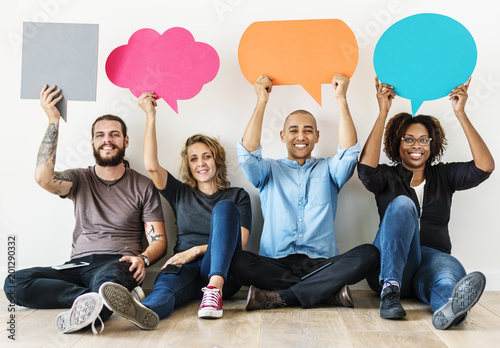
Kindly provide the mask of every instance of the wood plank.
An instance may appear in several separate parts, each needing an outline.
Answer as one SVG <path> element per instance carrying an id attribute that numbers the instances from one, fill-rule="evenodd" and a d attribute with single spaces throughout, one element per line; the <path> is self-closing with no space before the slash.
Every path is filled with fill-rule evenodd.
<path id="1" fill-rule="evenodd" d="M 268 310 L 262 311 L 261 338 L 260 347 L 266 348 L 287 347 L 352 347 L 352 345 L 344 325 L 341 319 L 338 311 L 336 307 L 303 309 L 295 307 L 287 307 L 287 308 Z"/>
<path id="2" fill-rule="evenodd" d="M 56 317 L 62 310 L 56 309 L 51 310 L 38 310 L 34 311 L 29 315 L 20 320 L 16 324 L 16 337 L 15 344 L 19 347 L 31 347 L 35 346 L 40 347 L 70 347 L 80 340 L 85 334 L 85 332 L 80 332 L 69 334 L 61 334 L 57 331 L 55 323 Z M 12 344 L 12 342 L 7 336 L 7 332 L 3 331 L 0 337 L 0 345 L 5 346 L 4 344 L 8 343 Z"/>
<path id="3" fill-rule="evenodd" d="M 216 320 L 206 320 L 197 318 L 198 299 L 175 310 L 172 316 L 161 321 L 157 329 L 152 331 L 141 330 L 128 321 L 114 315 L 106 322 L 104 331 L 99 335 L 93 335 L 91 330 L 68 334 L 58 334 L 55 325 L 55 319 L 60 310 L 37 310 L 18 307 L 16 314 L 16 344 L 20 347 L 74 347 L 78 348 L 143 347 L 271 347 L 397 347 L 487 347 L 500 346 L 500 292 L 485 292 L 479 302 L 471 311 L 468 318 L 462 325 L 444 331 L 435 329 L 431 323 L 432 313 L 429 306 L 416 299 L 406 299 L 401 302 L 409 314 L 402 320 L 386 320 L 379 317 L 379 297 L 371 291 L 359 290 L 353 292 L 356 308 L 322 307 L 303 309 L 297 307 L 245 312 L 246 291 L 241 291 L 234 298 L 224 301 L 224 318 Z M 0 346 L 13 345 L 12 341 L 8 339 L 7 324 L 1 325 Z M 0 297 L 0 311 L 2 319 L 8 319 L 8 302 L 6 298 Z"/>
<path id="4" fill-rule="evenodd" d="M 484 292 L 477 305 L 480 305 L 491 311 L 491 312 L 500 317 L 500 292 L 487 291 L 489 292 Z"/>
<path id="5" fill-rule="evenodd" d="M 400 302 L 405 309 L 408 315 L 403 319 L 399 320 L 394 320 L 382 319 L 380 316 L 380 297 L 372 292 L 359 290 L 352 292 L 355 304 L 355 308 L 339 308 L 339 312 L 347 329 L 349 332 L 362 331 L 375 331 L 388 332 L 413 331 L 415 332 L 428 330 L 420 314 L 413 311 L 410 305 L 412 300 L 405 299 Z"/>

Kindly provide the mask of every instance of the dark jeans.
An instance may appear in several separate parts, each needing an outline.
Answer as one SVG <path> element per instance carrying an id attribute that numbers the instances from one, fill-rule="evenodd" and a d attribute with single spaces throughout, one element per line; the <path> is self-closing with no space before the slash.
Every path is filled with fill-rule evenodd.
<path id="1" fill-rule="evenodd" d="M 293 291 L 303 308 L 309 308 L 335 293 L 346 284 L 354 284 L 364 279 L 368 276 L 377 271 L 379 263 L 379 250 L 371 244 L 363 244 L 344 253 L 328 259 L 322 258 L 313 259 L 303 254 L 293 254 L 283 258 L 276 259 L 263 256 L 247 251 L 236 251 L 232 261 L 229 274 L 237 281 L 244 285 L 252 285 L 265 290 L 280 290 L 289 289 Z M 303 281 L 301 278 L 329 262 L 333 263 Z"/>
<path id="2" fill-rule="evenodd" d="M 96 254 L 89 256 L 75 259 L 67 262 L 77 262 L 81 261 L 90 262 L 89 266 L 63 270 L 55 270 L 50 267 L 37 267 L 19 270 L 6 278 L 4 286 L 5 293 L 9 298 L 13 291 L 17 305 L 33 308 L 46 309 L 70 308 L 77 297 L 83 294 L 91 292 L 98 292 L 100 285 L 105 282 L 112 282 L 120 284 L 131 290 L 138 285 L 129 269 L 130 263 L 117 261 L 123 256 L 118 254 L 108 255 Z M 113 313 L 104 306 L 100 316 L 104 321 Z"/>

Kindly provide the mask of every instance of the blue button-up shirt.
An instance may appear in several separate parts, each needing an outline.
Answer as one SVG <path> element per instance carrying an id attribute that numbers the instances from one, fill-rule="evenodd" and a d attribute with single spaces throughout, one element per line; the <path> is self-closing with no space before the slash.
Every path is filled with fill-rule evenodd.
<path id="1" fill-rule="evenodd" d="M 304 165 L 300 166 L 297 161 L 286 159 L 275 160 L 261 157 L 262 147 L 251 153 L 245 149 L 240 141 L 237 145 L 239 163 L 243 170 L 245 176 L 259 191 L 264 222 L 259 253 L 264 256 L 276 258 L 284 257 L 291 254 L 304 254 L 312 258 L 327 258 L 338 255 L 338 250 L 334 228 L 338 192 L 352 175 L 356 166 L 360 149 L 359 142 L 349 149 L 342 149 L 338 148 L 336 156 L 327 158 L 315 158 L 307 159 Z"/>

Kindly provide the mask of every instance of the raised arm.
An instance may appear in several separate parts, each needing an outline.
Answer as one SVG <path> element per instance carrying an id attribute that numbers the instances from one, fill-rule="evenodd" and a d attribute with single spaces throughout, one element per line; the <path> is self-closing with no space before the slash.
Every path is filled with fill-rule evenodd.
<path id="1" fill-rule="evenodd" d="M 53 86 L 48 88 L 45 84 L 40 93 L 40 102 L 43 109 L 48 117 L 48 127 L 39 149 L 35 172 L 35 180 L 40 186 L 52 194 L 63 195 L 67 195 L 70 191 L 73 184 L 70 177 L 66 174 L 62 172 L 57 172 L 54 170 L 55 166 L 59 127 L 60 114 L 55 105 L 62 99 L 63 95 L 55 96 L 61 92 Z"/>
<path id="2" fill-rule="evenodd" d="M 257 80 L 254 85 L 258 100 L 253 114 L 245 130 L 243 137 L 242 144 L 245 149 L 250 152 L 257 150 L 260 144 L 264 112 L 269 98 L 269 94 L 272 89 L 272 78 L 267 76 L 261 75 Z"/>
<path id="3" fill-rule="evenodd" d="M 344 149 L 349 148 L 355 145 L 357 141 L 357 135 L 356 131 L 348 106 L 346 98 L 346 94 L 348 87 L 349 83 L 349 79 L 343 75 L 339 73 L 334 76 L 332 83 L 335 89 L 335 94 L 338 105 L 339 113 L 339 125 L 338 132 L 339 144 L 340 148 Z"/>
<path id="4" fill-rule="evenodd" d="M 392 105 L 392 101 L 395 96 L 392 86 L 381 84 L 377 78 L 375 78 L 377 94 L 377 98 L 379 106 L 379 113 L 374 126 L 361 153 L 359 163 L 362 164 L 367 165 L 373 168 L 377 167 L 380 159 L 380 152 L 385 125 L 389 110 Z"/>
<path id="5" fill-rule="evenodd" d="M 468 118 L 464 110 L 468 96 L 467 91 L 468 90 L 471 78 L 463 85 L 458 86 L 451 92 L 449 96 L 452 101 L 453 110 L 463 129 L 469 144 L 475 165 L 480 169 L 486 172 L 490 173 L 494 170 L 495 166 L 494 160 L 487 146 Z"/>
<path id="6" fill-rule="evenodd" d="M 137 101 L 138 105 L 142 108 L 146 115 L 146 126 L 143 149 L 144 163 L 145 168 L 148 172 L 155 186 L 160 190 L 166 187 L 168 176 L 168 171 L 159 164 L 157 150 L 156 125 L 156 108 L 157 104 L 155 98 L 157 97 L 154 93 L 146 92 L 141 95 Z"/>

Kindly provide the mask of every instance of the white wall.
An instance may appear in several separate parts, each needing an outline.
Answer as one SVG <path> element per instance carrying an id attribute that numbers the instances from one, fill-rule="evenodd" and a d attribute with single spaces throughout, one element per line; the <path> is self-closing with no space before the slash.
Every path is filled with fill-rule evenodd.
<path id="1" fill-rule="evenodd" d="M 74 220 L 72 203 L 47 193 L 34 182 L 33 175 L 38 148 L 46 128 L 47 120 L 37 100 L 20 100 L 21 42 L 23 21 L 44 21 L 66 23 L 92 23 L 100 25 L 97 102 L 68 102 L 68 123 L 61 126 L 56 169 L 94 165 L 90 144 L 90 125 L 97 116 L 106 113 L 114 113 L 123 117 L 130 127 L 130 144 L 126 154 L 133 168 L 146 175 L 142 162 L 142 147 L 145 118 L 129 91 L 115 86 L 107 79 L 104 68 L 107 56 L 116 47 L 125 44 L 132 33 L 141 28 L 152 28 L 161 33 L 170 27 L 179 26 L 188 29 L 198 41 L 209 43 L 217 50 L 221 60 L 219 74 L 193 99 L 179 102 L 179 116 L 163 101 L 159 101 L 159 155 L 161 164 L 176 175 L 179 164 L 179 154 L 183 142 L 188 136 L 198 132 L 219 136 L 228 153 L 232 185 L 244 187 L 251 194 L 255 217 L 249 248 L 257 250 L 262 219 L 257 192 L 245 179 L 237 163 L 235 147 L 253 110 L 256 98 L 252 87 L 241 74 L 237 59 L 237 48 L 242 33 L 252 22 L 270 20 L 335 18 L 343 20 L 356 34 L 360 48 L 359 64 L 349 86 L 348 99 L 361 144 L 366 140 L 378 111 L 374 87 L 373 51 L 379 36 L 393 23 L 410 15 L 427 12 L 440 13 L 456 19 L 469 29 L 476 41 L 479 57 L 469 92 L 468 115 L 500 163 L 498 142 L 500 121 L 497 102 L 500 97 L 499 36 L 498 8 L 491 8 L 492 1 L 478 0 L 472 7 L 469 1 L 424 1 L 396 0 L 390 1 L 286 0 L 158 0 L 136 1 L 114 0 L 103 1 L 49 0 L 25 0 L 17 2 L 11 1 L 0 10 L 1 42 L 0 60 L 2 128 L 0 142 L 2 167 L 0 185 L 0 279 L 7 274 L 7 235 L 15 235 L 17 239 L 16 268 L 58 264 L 69 258 Z M 498 213 L 499 178 L 496 172 L 478 188 L 455 194 L 450 226 L 454 253 L 469 271 L 481 269 L 488 277 L 487 290 L 500 290 L 500 264 L 497 252 L 500 239 L 498 223 L 495 217 Z M 296 108 L 308 109 L 317 116 L 322 137 L 313 154 L 317 157 L 329 156 L 336 150 L 338 113 L 331 85 L 323 85 L 323 104 L 321 108 L 300 86 L 277 86 L 273 91 L 264 122 L 263 146 L 265 157 L 285 157 L 286 151 L 278 136 L 284 116 Z M 379 223 L 374 198 L 362 185 L 355 174 L 341 192 L 336 224 L 340 252 L 373 239 Z M 448 133 L 449 147 L 443 161 L 460 161 L 472 159 L 464 134 L 451 111 L 450 101 L 443 99 L 424 103 L 419 112 L 438 116 Z M 170 240 L 169 255 L 173 246 L 175 231 L 170 206 L 163 200 Z M 410 101 L 399 98 L 394 101 L 391 114 L 410 110 Z M 154 276 L 150 275 L 146 286 L 150 286 Z"/>

